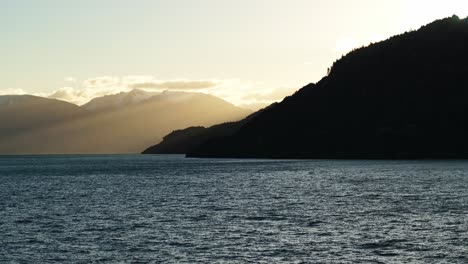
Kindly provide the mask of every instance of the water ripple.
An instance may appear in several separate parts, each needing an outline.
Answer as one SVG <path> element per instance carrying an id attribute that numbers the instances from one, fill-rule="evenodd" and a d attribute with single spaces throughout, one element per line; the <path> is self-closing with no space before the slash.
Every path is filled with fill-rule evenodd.
<path id="1" fill-rule="evenodd" d="M 0 263 L 244 263 L 468 263 L 468 161 L 329 161 L 215 160 L 184 159 L 179 156 L 82 156 L 30 156 L 0 157 Z"/>

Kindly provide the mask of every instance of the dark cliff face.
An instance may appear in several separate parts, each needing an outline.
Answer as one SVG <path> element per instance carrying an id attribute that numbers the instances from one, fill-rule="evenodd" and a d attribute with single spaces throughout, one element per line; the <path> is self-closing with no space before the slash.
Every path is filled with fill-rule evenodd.
<path id="1" fill-rule="evenodd" d="M 278 158 L 468 158 L 468 19 L 460 19 L 453 17 L 434 22 L 415 31 L 396 36 L 384 41 L 353 51 L 334 63 L 329 75 L 316 84 L 309 84 L 282 102 L 266 110 L 242 126 L 234 135 L 205 143 L 187 156 L 204 157 L 255 157 Z"/>

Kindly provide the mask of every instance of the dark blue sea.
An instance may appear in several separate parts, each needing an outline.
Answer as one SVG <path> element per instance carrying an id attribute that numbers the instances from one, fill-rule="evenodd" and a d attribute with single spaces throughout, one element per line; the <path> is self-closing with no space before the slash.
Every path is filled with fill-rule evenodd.
<path id="1" fill-rule="evenodd" d="M 0 263 L 468 263 L 468 161 L 336 161 L 185 159 L 181 156 L 102 155 L 98 156 L 74 155 L 70 156 L 0 156 Z"/>

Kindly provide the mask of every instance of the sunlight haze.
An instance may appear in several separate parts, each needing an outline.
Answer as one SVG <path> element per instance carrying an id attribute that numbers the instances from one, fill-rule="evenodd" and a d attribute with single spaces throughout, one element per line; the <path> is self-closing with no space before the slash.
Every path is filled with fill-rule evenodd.
<path id="1" fill-rule="evenodd" d="M 320 80 L 334 61 L 350 50 L 421 26 L 434 20 L 456 14 L 461 17 L 468 16 L 468 2 L 460 0 L 434 1 L 334 0 L 330 1 L 302 0 L 279 1 L 243 0 L 234 1 L 220 0 L 193 1 L 189 0 L 151 1 L 93 0 L 71 1 L 47 0 L 42 1 L 24 0 L 0 0 L 0 33 L 2 37 L 0 56 L 0 94 L 33 94 L 60 99 L 82 105 L 95 97 L 129 90 L 142 84 L 148 84 L 145 90 L 178 90 L 203 92 L 215 95 L 238 105 L 264 104 L 280 100 L 306 84 Z"/>

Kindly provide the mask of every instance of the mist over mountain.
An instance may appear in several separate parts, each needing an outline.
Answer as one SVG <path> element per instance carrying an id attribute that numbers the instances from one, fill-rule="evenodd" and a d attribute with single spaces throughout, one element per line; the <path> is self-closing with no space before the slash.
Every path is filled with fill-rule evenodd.
<path id="1" fill-rule="evenodd" d="M 309 84 L 291 96 L 264 111 L 245 123 L 233 135 L 209 140 L 187 155 L 193 157 L 252 157 L 275 158 L 468 158 L 468 152 L 468 76 L 468 19 L 460 19 L 454 16 L 434 22 L 415 31 L 405 33 L 367 47 L 354 50 L 333 64 L 328 75 L 316 84 Z"/>
<path id="2" fill-rule="evenodd" d="M 227 121 L 237 121 L 248 115 L 250 111 L 235 106 L 221 99 L 207 94 L 178 92 L 151 93 L 140 90 L 135 90 L 130 92 L 107 96 L 95 99 L 81 107 L 62 101 L 26 95 L 22 96 L 0 96 L 0 154 L 39 154 L 62 153 L 138 153 L 145 147 L 161 140 L 164 135 L 176 129 L 197 125 L 208 126 Z"/>
<path id="3" fill-rule="evenodd" d="M 88 112 L 78 106 L 62 101 L 29 95 L 6 95 L 4 96 L 0 96 L 0 140 L 13 134 L 27 132 L 34 129 L 39 129 L 65 120 L 69 120 L 79 118 L 85 116 Z"/>
<path id="4" fill-rule="evenodd" d="M 108 95 L 100 97 L 95 98 L 90 101 L 82 106 L 85 109 L 91 111 L 97 111 L 114 110 L 139 103 L 152 97 L 160 93 L 157 92 L 149 92 L 137 89 L 133 89 L 132 91 L 128 92 L 121 92 L 117 94 Z"/>

